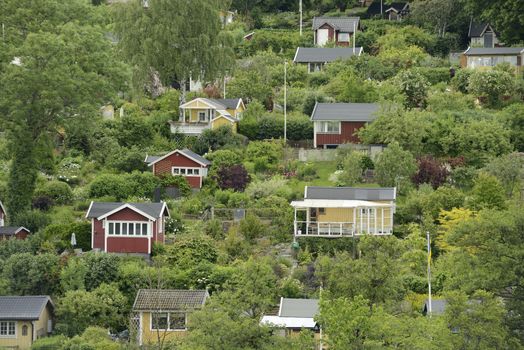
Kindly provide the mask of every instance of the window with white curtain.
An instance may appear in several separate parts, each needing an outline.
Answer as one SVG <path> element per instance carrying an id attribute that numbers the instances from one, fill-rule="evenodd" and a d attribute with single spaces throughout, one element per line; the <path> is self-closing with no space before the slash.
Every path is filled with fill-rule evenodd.
<path id="1" fill-rule="evenodd" d="M 142 222 L 124 221 L 107 221 L 107 234 L 111 236 L 146 236 L 150 235 L 151 231 L 149 223 Z"/>

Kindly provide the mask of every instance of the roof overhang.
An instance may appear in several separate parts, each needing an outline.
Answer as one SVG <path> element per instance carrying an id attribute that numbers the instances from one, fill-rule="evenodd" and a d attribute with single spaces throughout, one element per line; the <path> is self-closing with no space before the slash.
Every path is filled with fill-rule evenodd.
<path id="1" fill-rule="evenodd" d="M 101 220 L 106 218 L 126 208 L 136 212 L 137 213 L 153 221 L 156 221 L 157 219 L 146 213 L 127 203 L 126 203 L 116 208 L 115 209 L 104 214 L 98 217 L 97 216 L 97 220 Z M 164 206 L 162 209 L 162 214 L 163 212 L 166 204 L 164 202 Z"/>
<path id="2" fill-rule="evenodd" d="M 292 201 L 291 206 L 295 208 L 346 208 L 369 207 L 389 207 L 392 206 L 388 203 L 380 203 L 371 201 L 353 200 L 340 200 L 318 199 L 305 199 L 301 201 Z"/>
<path id="3" fill-rule="evenodd" d="M 177 149 L 167 154 L 148 164 L 148 166 L 152 166 L 152 165 L 157 163 L 162 160 L 176 153 L 178 153 L 185 157 L 194 161 L 201 165 L 206 166 L 208 165 L 186 154 L 182 151 Z M 146 155 L 146 159 L 147 161 L 147 157 Z"/>

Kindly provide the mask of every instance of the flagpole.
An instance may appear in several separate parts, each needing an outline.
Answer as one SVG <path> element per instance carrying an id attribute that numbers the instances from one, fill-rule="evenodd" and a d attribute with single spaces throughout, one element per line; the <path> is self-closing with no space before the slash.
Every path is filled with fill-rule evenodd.
<path id="1" fill-rule="evenodd" d="M 303 5 L 302 0 L 300 0 L 299 3 L 300 20 L 300 36 L 302 36 L 303 28 Z"/>
<path id="2" fill-rule="evenodd" d="M 287 142 L 287 59 L 284 64 L 284 137 L 285 145 Z"/>
<path id="3" fill-rule="evenodd" d="M 427 265 L 428 285 L 428 314 L 430 318 L 432 314 L 432 302 L 431 281 L 431 244 L 430 235 L 429 231 L 426 232 L 427 240 L 427 250 L 428 256 Z"/>

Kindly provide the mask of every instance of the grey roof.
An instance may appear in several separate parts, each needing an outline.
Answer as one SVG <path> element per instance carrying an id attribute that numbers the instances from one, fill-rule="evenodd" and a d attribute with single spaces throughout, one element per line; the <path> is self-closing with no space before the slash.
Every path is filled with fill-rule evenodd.
<path id="1" fill-rule="evenodd" d="M 149 164 L 156 161 L 161 158 L 162 158 L 162 156 L 158 156 L 146 155 L 145 163 Z"/>
<path id="2" fill-rule="evenodd" d="M 233 99 L 207 99 L 213 101 L 222 105 L 227 109 L 236 109 L 241 99 L 240 98 L 237 98 Z"/>
<path id="3" fill-rule="evenodd" d="M 305 199 L 316 199 L 349 200 L 379 201 L 394 201 L 396 198 L 396 188 L 367 188 L 345 187 L 329 187 L 307 186 L 306 187 Z"/>
<path id="4" fill-rule="evenodd" d="M 210 165 L 211 163 L 210 161 L 194 152 L 186 148 L 180 151 L 180 152 L 187 156 L 196 160 L 206 165 Z"/>
<path id="5" fill-rule="evenodd" d="M 398 12 L 402 12 L 403 11 L 408 12 L 409 10 L 409 3 L 405 2 L 394 2 L 390 4 L 388 4 L 379 0 L 380 1 L 374 1 L 368 8 L 366 12 L 369 17 L 375 16 L 381 14 L 381 4 L 382 6 L 382 12 L 385 13 L 390 9 L 394 9 Z"/>
<path id="6" fill-rule="evenodd" d="M 463 53 L 467 56 L 472 55 L 517 55 L 523 52 L 524 51 L 524 47 L 495 47 L 493 48 L 470 48 Z"/>
<path id="7" fill-rule="evenodd" d="M 165 204 L 164 202 L 140 203 L 111 202 L 92 202 L 90 207 L 86 216 L 88 218 L 97 218 L 118 208 L 126 204 L 130 205 L 138 210 L 143 212 L 154 218 L 159 218 L 162 214 L 162 210 Z"/>
<path id="8" fill-rule="evenodd" d="M 315 30 L 327 23 L 339 31 L 353 33 L 355 26 L 358 30 L 359 26 L 360 17 L 314 17 L 312 25 L 313 30 Z"/>
<path id="9" fill-rule="evenodd" d="M 186 148 L 185 149 L 172 151 L 172 152 L 162 155 L 154 156 L 146 155 L 145 163 L 149 164 L 150 165 L 175 152 L 179 152 L 187 157 L 192 158 L 198 162 L 205 165 L 210 165 L 211 163 L 210 161 L 194 152 Z"/>
<path id="10" fill-rule="evenodd" d="M 319 299 L 300 299 L 286 298 L 282 298 L 279 313 L 279 317 L 292 317 L 309 318 L 313 318 L 319 311 Z"/>
<path id="11" fill-rule="evenodd" d="M 448 303 L 446 300 L 432 300 L 432 314 L 440 315 L 443 314 Z M 427 298 L 424 303 L 423 314 L 427 314 L 429 311 L 429 301 Z"/>
<path id="12" fill-rule="evenodd" d="M 368 122 L 373 121 L 376 117 L 375 112 L 377 112 L 380 104 L 372 103 L 316 103 L 316 104 L 311 116 L 311 120 L 315 121 L 319 120 L 338 121 L 357 121 Z"/>
<path id="13" fill-rule="evenodd" d="M 0 320 L 37 320 L 45 307 L 49 304 L 53 308 L 55 308 L 49 296 L 0 296 Z"/>
<path id="14" fill-rule="evenodd" d="M 24 227 L 20 226 L 1 226 L 0 229 L 0 235 L 14 235 L 23 229 L 28 231 L 29 233 L 30 231 Z"/>
<path id="15" fill-rule="evenodd" d="M 471 21 L 470 24 L 468 35 L 468 37 L 480 37 L 481 35 L 486 29 L 489 25 L 489 23 L 485 22 L 477 22 Z"/>
<path id="16" fill-rule="evenodd" d="M 307 48 L 299 47 L 296 52 L 294 62 L 302 63 L 317 62 L 321 63 L 334 61 L 338 59 L 347 59 L 355 55 L 360 56 L 362 52 L 362 47 L 355 47 L 355 53 L 353 53 L 353 48 L 346 47 L 342 48 L 341 47 L 333 48 Z"/>
<path id="17" fill-rule="evenodd" d="M 163 310 L 168 311 L 172 310 L 176 311 L 199 308 L 204 304 L 209 295 L 206 290 L 178 290 L 156 289 L 140 289 L 138 292 L 133 305 L 133 310 L 141 310 L 145 311 L 150 310 Z"/>

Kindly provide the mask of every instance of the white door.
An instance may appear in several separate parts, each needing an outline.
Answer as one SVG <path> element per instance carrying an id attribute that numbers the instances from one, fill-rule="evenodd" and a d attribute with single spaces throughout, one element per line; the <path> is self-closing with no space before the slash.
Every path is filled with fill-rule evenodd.
<path id="1" fill-rule="evenodd" d="M 329 38 L 328 33 L 329 35 L 329 30 L 327 29 L 318 29 L 317 32 L 317 45 L 319 46 L 323 46 L 327 43 Z"/>

